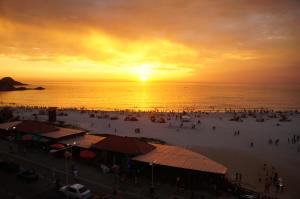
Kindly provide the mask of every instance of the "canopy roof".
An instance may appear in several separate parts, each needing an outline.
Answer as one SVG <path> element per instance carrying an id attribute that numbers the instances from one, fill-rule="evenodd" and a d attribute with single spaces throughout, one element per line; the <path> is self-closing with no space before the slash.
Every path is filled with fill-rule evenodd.
<path id="1" fill-rule="evenodd" d="M 0 125 L 0 129 L 5 130 L 9 130 L 16 126 L 17 125 L 21 123 L 21 121 L 16 121 L 12 122 L 2 123 Z"/>
<path id="2" fill-rule="evenodd" d="M 144 154 L 149 152 L 156 148 L 152 145 L 142 141 L 137 138 L 131 137 L 123 137 L 112 135 L 108 137 L 95 144 L 94 147 L 95 149 L 102 150 L 110 151 L 127 154 L 133 155 Z"/>
<path id="3" fill-rule="evenodd" d="M 226 167 L 210 159 L 205 156 L 187 149 L 175 146 L 157 144 L 153 144 L 156 148 L 152 151 L 146 154 L 137 156 L 133 158 L 133 160 L 143 162 L 150 163 L 184 169 L 206 172 L 225 175 L 227 171 Z"/>
<path id="4" fill-rule="evenodd" d="M 85 133 L 85 131 L 76 129 L 57 127 L 49 123 L 45 122 L 26 120 L 24 121 L 20 121 L 5 123 L 0 124 L 0 129 L 7 130 L 13 129 L 14 126 L 17 132 L 20 132 L 25 134 L 27 133 L 31 134 L 40 135 L 44 137 L 56 139 L 60 138 L 64 138 L 68 136 L 74 136 L 79 135 Z"/>
<path id="5" fill-rule="evenodd" d="M 48 133 L 44 133 L 42 136 L 49 138 L 57 139 L 62 138 L 69 136 L 74 136 L 79 135 L 85 133 L 85 131 L 77 129 L 63 128 L 59 128 L 55 131 L 49 132 Z"/>
<path id="6" fill-rule="evenodd" d="M 41 122 L 28 120 L 27 121 L 23 121 L 20 123 L 16 125 L 16 130 L 22 132 L 29 133 L 42 134 L 50 132 L 57 131 L 58 129 L 58 128 L 50 124 L 43 122 Z"/>
<path id="7" fill-rule="evenodd" d="M 61 140 L 60 143 L 74 145 L 72 144 L 76 143 L 76 146 L 79 147 L 88 149 L 91 148 L 92 145 L 106 138 L 101 136 L 91 135 L 86 134 L 82 136 L 79 136 L 67 139 Z"/>

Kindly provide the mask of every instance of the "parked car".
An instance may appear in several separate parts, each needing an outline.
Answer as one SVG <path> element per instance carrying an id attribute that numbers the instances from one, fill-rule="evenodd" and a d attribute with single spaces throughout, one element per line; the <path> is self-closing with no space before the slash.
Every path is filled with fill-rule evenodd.
<path id="1" fill-rule="evenodd" d="M 15 173 L 19 171 L 20 166 L 17 164 L 13 162 L 9 161 L 0 160 L 0 170 L 4 171 L 5 172 L 11 173 Z"/>
<path id="2" fill-rule="evenodd" d="M 114 199 L 112 198 L 116 199 L 119 199 L 119 196 L 118 198 L 114 196 L 111 194 L 101 194 L 99 195 L 95 195 L 90 199 Z"/>
<path id="3" fill-rule="evenodd" d="M 240 191 L 239 198 L 242 199 L 257 199 L 258 197 L 258 193 L 256 193 L 256 192 L 244 189 Z"/>
<path id="4" fill-rule="evenodd" d="M 92 196 L 91 191 L 84 186 L 85 185 L 79 184 L 75 184 L 71 185 L 68 185 L 61 187 L 59 191 L 63 193 L 66 196 L 70 198 L 77 199 L 90 199 Z"/>
<path id="5" fill-rule="evenodd" d="M 257 195 L 245 194 L 244 195 L 240 195 L 239 198 L 242 199 L 257 199 Z"/>
<path id="6" fill-rule="evenodd" d="M 33 182 L 38 180 L 39 178 L 38 174 L 36 173 L 34 169 L 21 168 L 17 175 L 18 178 L 24 180 L 28 182 Z"/>

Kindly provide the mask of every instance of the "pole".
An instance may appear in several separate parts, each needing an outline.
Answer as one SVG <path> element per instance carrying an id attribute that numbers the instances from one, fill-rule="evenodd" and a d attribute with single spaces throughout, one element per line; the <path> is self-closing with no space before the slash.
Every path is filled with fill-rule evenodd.
<path id="1" fill-rule="evenodd" d="M 67 161 L 66 150 L 64 155 L 65 157 L 65 174 L 66 180 L 65 178 L 66 183 L 65 181 L 66 185 L 68 181 L 67 176 Z"/>
<path id="2" fill-rule="evenodd" d="M 154 163 L 152 163 L 152 189 L 154 186 Z"/>
<path id="3" fill-rule="evenodd" d="M 71 144 L 70 149 L 71 147 L 71 163 L 73 163 L 73 146 L 76 146 L 77 143 L 75 141 Z"/>
<path id="4" fill-rule="evenodd" d="M 69 165 L 68 162 L 69 164 L 68 153 L 68 148 L 69 148 L 73 149 L 71 147 L 73 146 L 69 147 L 70 146 L 66 147 L 65 155 L 66 165 L 66 183 L 68 186 L 69 182 Z"/>
<path id="5" fill-rule="evenodd" d="M 69 173 L 68 164 L 68 156 L 67 158 L 68 154 L 67 147 L 65 153 L 65 157 L 66 171 L 66 185 L 68 185 L 68 180 L 69 182 L 68 177 Z"/>
<path id="6" fill-rule="evenodd" d="M 70 149 L 71 147 L 71 155 L 70 160 L 71 158 L 71 165 L 72 163 L 72 158 L 73 154 L 72 149 L 73 151 L 72 146 L 74 145 L 71 145 Z"/>
<path id="7" fill-rule="evenodd" d="M 69 179 L 68 175 L 69 175 L 68 159 L 68 149 L 71 148 L 71 152 L 72 150 L 72 145 L 70 146 L 68 144 L 68 146 L 62 149 L 56 150 L 59 151 L 65 150 L 64 157 L 65 155 L 65 173 L 66 177 L 65 175 L 66 179 L 64 180 L 66 180 L 66 184 L 68 185 Z"/>
<path id="8" fill-rule="evenodd" d="M 15 141 L 17 137 L 16 134 L 16 130 L 15 132 L 16 127 L 14 125 L 11 130 L 11 134 L 13 137 Z"/>
<path id="9" fill-rule="evenodd" d="M 154 163 L 157 161 L 154 161 L 150 163 L 151 167 L 151 172 L 152 170 L 151 175 L 151 182 L 150 193 L 153 194 L 154 194 Z"/>

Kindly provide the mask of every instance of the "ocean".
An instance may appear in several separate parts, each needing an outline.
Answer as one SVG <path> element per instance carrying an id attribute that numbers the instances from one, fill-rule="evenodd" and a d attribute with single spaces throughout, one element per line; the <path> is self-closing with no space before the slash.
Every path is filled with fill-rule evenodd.
<path id="1" fill-rule="evenodd" d="M 226 109 L 248 109 L 261 108 L 279 110 L 292 110 L 300 108 L 300 86 L 282 85 L 225 84 L 207 83 L 145 82 L 37 82 L 32 82 L 31 87 L 42 86 L 47 89 L 41 91 L 33 90 L 4 92 L 0 92 L 0 102 L 2 106 L 7 105 L 15 106 L 16 105 L 76 108 L 96 109 L 103 110 L 122 110 L 126 109 L 146 111 L 152 110 L 169 111 L 195 111 L 204 110 L 223 111 Z"/>

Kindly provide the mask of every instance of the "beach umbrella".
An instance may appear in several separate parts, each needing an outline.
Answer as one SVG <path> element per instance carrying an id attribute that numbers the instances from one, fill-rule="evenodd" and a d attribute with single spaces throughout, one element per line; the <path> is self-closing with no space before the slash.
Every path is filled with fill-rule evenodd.
<path id="1" fill-rule="evenodd" d="M 64 145 L 59 143 L 56 143 L 49 146 L 54 149 L 62 149 L 66 147 Z"/>
<path id="2" fill-rule="evenodd" d="M 33 139 L 32 135 L 24 135 L 23 137 L 22 135 L 22 140 L 25 141 L 29 141 L 33 140 Z"/>
<path id="3" fill-rule="evenodd" d="M 80 152 L 80 157 L 84 158 L 85 159 L 91 159 L 96 157 L 96 153 L 92 151 L 88 150 L 85 150 Z"/>

